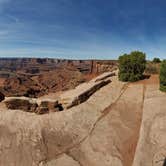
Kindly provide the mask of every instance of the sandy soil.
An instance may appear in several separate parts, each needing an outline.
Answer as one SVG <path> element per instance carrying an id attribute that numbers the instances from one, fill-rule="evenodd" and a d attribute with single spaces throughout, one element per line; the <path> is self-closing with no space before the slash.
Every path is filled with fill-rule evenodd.
<path id="1" fill-rule="evenodd" d="M 155 74 L 153 75 L 152 75 L 148 78 L 140 81 L 134 82 L 136 83 L 130 83 L 133 84 L 138 84 L 149 85 L 154 84 L 159 85 L 159 75 Z"/>

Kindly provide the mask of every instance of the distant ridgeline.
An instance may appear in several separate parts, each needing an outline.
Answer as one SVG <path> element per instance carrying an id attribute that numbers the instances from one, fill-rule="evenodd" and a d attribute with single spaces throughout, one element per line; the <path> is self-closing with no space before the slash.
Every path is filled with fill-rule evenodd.
<path id="1" fill-rule="evenodd" d="M 105 71 L 110 70 L 114 67 L 117 67 L 117 61 L 109 60 L 73 60 L 61 59 L 41 58 L 0 58 L 0 69 L 1 67 L 0 76 L 3 77 L 8 77 L 12 74 L 9 72 L 13 72 L 20 71 L 23 73 L 35 74 L 46 71 L 54 70 L 57 68 L 68 67 L 72 66 L 79 70 L 82 73 L 100 73 Z"/>

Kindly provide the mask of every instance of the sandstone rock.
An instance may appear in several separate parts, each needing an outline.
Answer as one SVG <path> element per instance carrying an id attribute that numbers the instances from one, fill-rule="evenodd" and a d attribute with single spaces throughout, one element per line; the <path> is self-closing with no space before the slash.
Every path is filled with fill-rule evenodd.
<path id="1" fill-rule="evenodd" d="M 48 162 L 47 162 L 45 166 L 80 166 L 80 164 L 71 157 L 65 154 L 62 155 L 62 156 L 55 160 Z"/>
<path id="2" fill-rule="evenodd" d="M 4 101 L 8 109 L 15 110 L 23 110 L 27 112 L 35 112 L 35 111 L 38 106 L 35 99 L 31 99 L 26 97 L 9 97 Z"/>
<path id="3" fill-rule="evenodd" d="M 41 107 L 48 107 L 51 111 L 51 109 L 55 109 L 56 106 L 58 106 L 58 100 L 54 100 L 56 101 L 52 100 L 46 99 L 48 100 L 42 100 L 40 104 Z"/>
<path id="4" fill-rule="evenodd" d="M 166 94 L 159 91 L 159 87 L 155 85 L 149 85 L 147 88 L 145 98 L 143 110 L 143 118 L 141 126 L 139 141 L 137 147 L 137 149 L 135 155 L 133 166 L 145 166 L 143 165 L 152 166 L 164 166 L 164 163 L 166 155 L 166 123 L 165 125 L 166 119 L 166 105 L 163 103 L 166 103 Z"/>
<path id="5" fill-rule="evenodd" d="M 39 100 L 35 98 L 21 97 L 7 97 L 4 102 L 6 105 L 8 109 L 15 110 L 22 110 L 28 112 L 33 112 L 39 114 L 44 114 L 50 112 L 62 111 L 63 109 L 60 104 L 59 104 L 57 100 L 45 99 L 39 99 Z"/>
<path id="6" fill-rule="evenodd" d="M 110 77 L 115 76 L 117 72 L 115 71 L 113 72 L 106 72 L 101 75 L 100 75 L 92 80 L 92 81 L 96 82 L 104 80 Z"/>
<path id="7" fill-rule="evenodd" d="M 110 73 L 105 73 L 98 77 L 86 83 L 84 83 L 78 86 L 74 89 L 66 92 L 61 95 L 59 101 L 61 104 L 62 102 L 63 107 L 67 109 L 84 102 L 93 94 L 101 88 L 106 85 L 110 83 L 111 81 L 111 77 L 116 75 L 114 74 L 116 73 L 108 72 Z"/>
<path id="8" fill-rule="evenodd" d="M 134 156 L 135 152 L 135 145 L 137 142 L 140 124 L 141 122 L 142 107 L 143 97 L 143 85 L 136 85 L 134 86 L 129 86 L 126 90 L 122 91 L 122 94 L 118 100 L 113 104 L 105 110 L 103 110 L 104 116 L 100 118 L 91 131 L 89 135 L 86 140 L 74 148 L 69 151 L 70 156 L 72 156 L 84 166 L 128 166 L 132 165 L 132 160 Z"/>
<path id="9" fill-rule="evenodd" d="M 127 166 L 131 164 L 132 160 L 131 156 L 134 156 L 135 143 L 137 140 L 137 136 L 139 128 L 143 96 L 143 87 L 139 85 L 124 87 L 125 84 L 118 81 L 116 77 L 112 77 L 112 83 L 102 88 L 94 94 L 85 102 L 77 106 L 72 108 L 68 111 L 64 111 L 53 115 L 49 114 L 41 116 L 34 115 L 29 115 L 28 113 L 15 111 L 10 112 L 6 112 L 0 116 L 0 131 L 3 135 L 0 135 L 0 165 L 10 165 L 10 163 L 15 163 L 15 166 L 27 166 L 31 165 L 38 166 L 64 166 L 67 164 L 73 166 L 77 165 L 86 166 L 108 166 L 112 165 L 119 166 Z M 6 160 L 5 156 L 9 156 L 8 160 Z M 18 153 L 12 153 L 16 151 Z M 25 133 L 24 128 L 26 128 Z"/>
<path id="10" fill-rule="evenodd" d="M 93 129 L 95 125 L 98 121 L 104 114 L 102 111 L 117 100 L 121 92 L 124 85 L 123 83 L 117 81 L 116 78 L 113 78 L 113 82 L 102 88 L 98 91 L 85 102 L 80 105 L 72 108 L 68 111 L 63 111 L 54 115 L 48 114 L 41 116 L 35 114 L 31 114 L 26 112 L 18 111 L 17 110 L 0 112 L 0 165 L 7 166 L 38 166 L 50 164 L 49 166 L 58 166 L 57 163 L 65 166 L 66 162 L 73 163 L 77 165 L 82 162 L 82 158 L 74 160 L 75 156 L 68 154 L 68 152 L 79 145 L 86 140 Z M 112 159 L 117 163 L 119 163 L 116 158 Z M 68 158 L 61 156 L 67 154 Z M 88 162 L 89 158 L 86 158 L 86 162 Z"/>
<path id="11" fill-rule="evenodd" d="M 40 104 L 38 108 L 37 109 L 36 113 L 41 114 L 47 113 L 50 112 L 54 112 L 61 111 L 59 107 L 60 107 L 59 102 L 58 104 L 58 100 L 47 100 L 49 99 L 40 101 Z"/>
<path id="12" fill-rule="evenodd" d="M 165 135 L 166 127 L 165 128 L 166 115 L 165 110 L 166 94 L 158 91 L 158 86 L 150 85 L 146 85 L 139 83 L 134 83 L 130 84 L 119 82 L 117 76 L 105 79 L 111 79 L 111 83 L 100 88 L 83 103 L 71 108 L 67 111 L 51 114 L 46 114 L 42 116 L 21 111 L 16 110 L 0 112 L 0 165 L 5 166 L 91 166 L 131 166 L 133 162 L 133 166 L 163 166 L 166 154 L 166 133 Z M 55 106 L 52 101 L 37 100 L 38 105 L 45 107 L 53 108 Z M 89 85 L 93 85 L 99 82 L 92 81 Z M 84 91 L 86 86 L 78 89 Z M 77 90 L 74 95 L 78 95 Z M 141 118 L 142 114 L 143 110 L 143 119 Z M 136 147 L 138 140 L 138 146 Z"/>
<path id="13" fill-rule="evenodd" d="M 116 70 L 118 68 L 118 64 L 117 61 L 109 60 L 104 60 L 98 61 L 92 60 L 91 65 L 91 73 L 97 73 L 110 72 Z"/>

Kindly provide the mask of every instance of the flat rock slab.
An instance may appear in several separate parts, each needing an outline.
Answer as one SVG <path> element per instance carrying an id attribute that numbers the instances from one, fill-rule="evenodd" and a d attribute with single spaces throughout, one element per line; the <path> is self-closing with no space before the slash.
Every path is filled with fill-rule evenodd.
<path id="1" fill-rule="evenodd" d="M 149 85 L 147 88 L 145 98 L 143 110 L 143 116 L 141 128 L 140 132 L 140 136 L 135 155 L 133 166 L 164 166 L 164 161 L 166 157 L 166 103 L 166 94 L 159 91 L 159 87 L 154 85 Z"/>
<path id="2" fill-rule="evenodd" d="M 101 81 L 113 76 L 117 75 L 117 71 L 113 71 L 115 72 L 106 72 L 100 75 L 92 80 L 90 81 L 95 82 Z"/>
<path id="3" fill-rule="evenodd" d="M 138 135 L 139 129 L 141 122 L 142 109 L 143 95 L 143 85 L 135 85 L 133 86 L 126 87 L 116 102 L 111 105 L 103 111 L 104 115 L 98 120 L 93 129 L 90 133 L 88 138 L 78 146 L 74 148 L 68 152 L 75 160 L 79 161 L 81 166 L 129 166 L 132 164 L 132 160 L 134 156 L 135 149 L 135 145 L 138 139 Z"/>
<path id="4" fill-rule="evenodd" d="M 115 72 L 107 72 L 90 81 L 86 83 L 84 83 L 78 86 L 74 89 L 66 92 L 61 95 L 60 96 L 59 102 L 63 105 L 64 108 L 68 108 L 67 109 L 84 102 L 93 94 L 101 88 L 106 85 L 110 83 L 111 81 L 111 77 L 114 76 L 115 76 Z"/>

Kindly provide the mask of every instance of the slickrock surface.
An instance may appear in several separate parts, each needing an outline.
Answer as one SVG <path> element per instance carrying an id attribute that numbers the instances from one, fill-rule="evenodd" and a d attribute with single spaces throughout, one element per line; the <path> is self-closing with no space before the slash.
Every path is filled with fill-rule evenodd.
<path id="1" fill-rule="evenodd" d="M 71 156 L 81 163 L 80 165 L 87 166 L 120 166 L 125 165 L 123 166 L 128 166 L 132 164 L 132 157 L 134 156 L 135 146 L 138 138 L 137 134 L 139 130 L 139 127 L 141 119 L 141 113 L 143 97 L 143 85 L 136 85 L 134 86 L 125 86 L 121 92 L 121 93 L 117 100 L 106 109 L 101 112 L 103 112 L 102 116 L 98 119 L 86 140 L 76 147 L 68 152 L 68 155 Z"/>
<path id="2" fill-rule="evenodd" d="M 110 77 L 111 83 L 101 88 L 92 95 L 84 102 L 65 111 L 47 114 L 41 116 L 17 110 L 12 110 L 0 111 L 0 166 L 84 166 L 153 166 L 154 164 L 162 164 L 163 159 L 162 155 L 165 154 L 165 116 L 163 103 L 166 103 L 166 98 L 165 94 L 158 91 L 156 85 L 148 83 L 140 82 L 131 84 L 119 82 L 117 76 Z M 162 159 L 161 163 L 158 159 Z M 143 114 L 143 121 L 142 118 L 142 110 Z"/>
<path id="3" fill-rule="evenodd" d="M 146 93 L 144 101 L 143 114 L 143 118 L 141 127 L 139 140 L 136 152 L 134 161 L 133 166 L 165 166 L 164 161 L 166 157 L 166 94 L 159 91 L 158 88 L 159 90 L 158 84 L 152 84 L 147 86 Z"/>
<path id="4" fill-rule="evenodd" d="M 9 111 L 4 111 L 0 112 L 0 165 L 9 166 L 35 166 L 47 164 L 54 163 L 54 160 L 60 157 L 71 149 L 78 145 L 85 140 L 93 129 L 98 120 L 103 115 L 102 111 L 117 100 L 123 89 L 124 83 L 117 81 L 117 77 L 114 77 L 111 84 L 109 84 L 101 89 L 92 96 L 90 97 L 88 101 L 73 108 L 67 111 L 63 111 L 58 113 L 51 114 L 47 114 L 42 116 L 37 116 L 37 115 L 15 110 Z"/>

